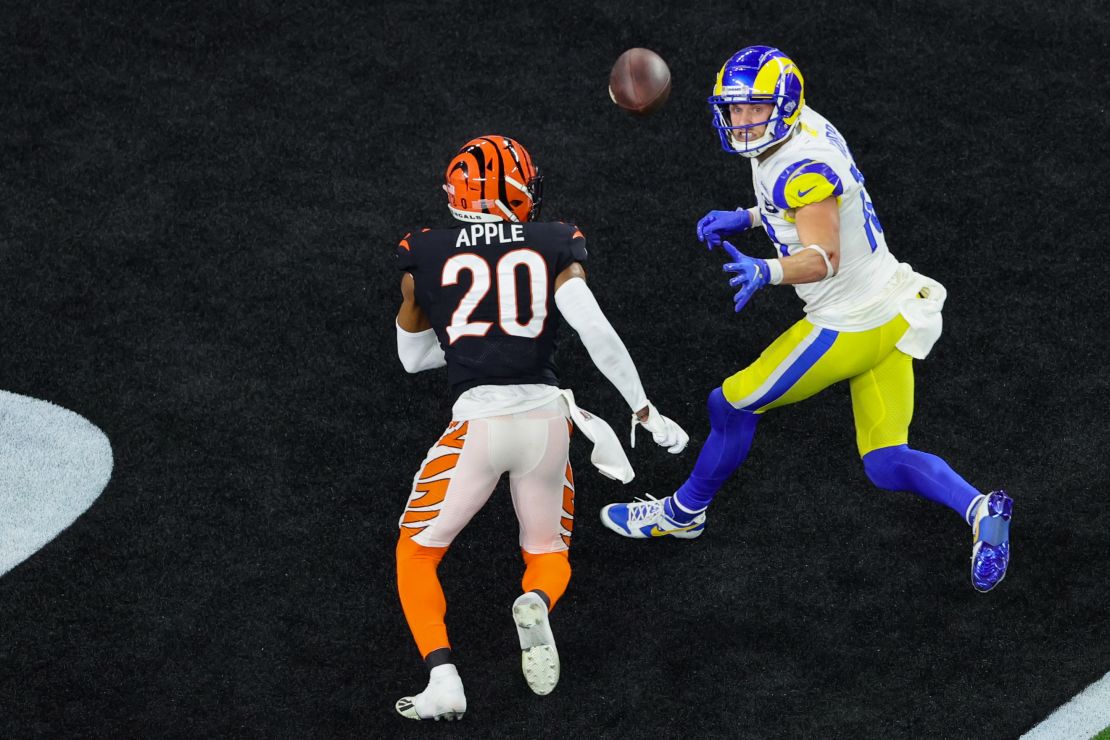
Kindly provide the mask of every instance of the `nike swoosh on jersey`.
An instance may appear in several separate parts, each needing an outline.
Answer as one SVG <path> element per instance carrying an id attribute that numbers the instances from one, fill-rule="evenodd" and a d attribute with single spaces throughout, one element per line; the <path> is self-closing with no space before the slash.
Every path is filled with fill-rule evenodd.
<path id="1" fill-rule="evenodd" d="M 798 191 L 798 196 L 799 198 L 803 197 L 813 190 L 817 186 L 812 186 L 812 187 L 803 191 L 801 190 Z"/>

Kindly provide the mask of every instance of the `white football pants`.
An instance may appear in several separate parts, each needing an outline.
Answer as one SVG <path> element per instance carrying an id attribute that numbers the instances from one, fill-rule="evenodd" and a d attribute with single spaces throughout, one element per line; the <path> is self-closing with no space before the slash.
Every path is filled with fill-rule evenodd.
<path id="1" fill-rule="evenodd" d="M 432 446 L 414 479 L 411 495 L 399 523 L 400 527 L 419 531 L 411 537 L 417 544 L 427 547 L 447 547 L 488 500 L 502 475 L 508 472 L 512 499 L 520 527 L 519 545 L 524 551 L 538 554 L 568 550 L 573 523 L 574 484 L 568 457 L 570 425 L 564 400 L 559 398 L 544 406 L 527 412 L 451 423 L 440 439 Z"/>

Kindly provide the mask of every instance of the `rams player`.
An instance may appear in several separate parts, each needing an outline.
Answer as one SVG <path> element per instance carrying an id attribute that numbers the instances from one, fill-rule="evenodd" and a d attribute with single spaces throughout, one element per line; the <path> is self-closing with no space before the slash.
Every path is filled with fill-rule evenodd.
<path id="1" fill-rule="evenodd" d="M 607 527 L 626 537 L 697 537 L 704 530 L 707 508 L 722 485 L 747 457 L 758 422 L 766 411 L 806 399 L 836 382 L 849 382 L 858 448 L 866 475 L 880 489 L 910 491 L 951 508 L 972 527 L 971 581 L 977 590 L 987 592 L 1003 579 L 1009 562 L 1009 526 L 1013 502 L 1004 491 L 980 493 L 939 457 L 908 446 L 908 431 L 913 409 L 913 359 L 924 359 L 941 333 L 941 311 L 946 293 L 938 282 L 917 273 L 892 255 L 861 174 L 843 137 L 832 124 L 804 103 L 802 74 L 792 60 L 775 48 L 755 45 L 735 53 L 720 70 L 709 103 L 724 151 L 750 159 L 757 204 L 751 208 L 709 212 L 697 224 L 697 237 L 711 248 L 722 246 L 732 260 L 723 268 L 733 275 L 735 310 L 740 311 L 756 291 L 768 285 L 792 285 L 804 303 L 805 316 L 777 339 L 753 362 L 710 393 L 708 404 L 711 429 L 690 477 L 671 497 L 606 506 L 600 516 Z M 774 259 L 753 258 L 741 253 L 725 238 L 761 226 L 772 242 Z"/>
<path id="2" fill-rule="evenodd" d="M 619 391 L 656 443 L 678 454 L 689 440 L 684 430 L 649 404 L 632 359 L 587 286 L 583 264 L 587 255 L 583 233 L 572 224 L 535 222 L 541 203 L 541 177 L 525 147 L 505 136 L 482 136 L 465 144 L 448 165 L 445 184 L 450 212 L 462 225 L 407 234 L 397 248 L 403 300 L 396 319 L 398 355 L 409 373 L 446 366 L 454 398 L 451 423 L 422 462 L 400 522 L 400 535 L 396 550 L 398 589 L 405 617 L 431 675 L 424 691 L 396 702 L 396 711 L 411 719 L 458 719 L 467 710 L 463 685 L 453 661 L 445 623 L 446 601 L 437 574 L 438 564 L 457 535 L 489 498 L 500 477 L 508 472 L 512 499 L 520 527 L 519 543 L 525 564 L 521 595 L 513 605 L 525 679 L 535 694 L 548 694 L 559 679 L 559 659 L 547 616 L 568 586 L 571 570 L 567 556 L 573 527 L 574 485 L 568 454 L 571 421 L 595 444 L 591 459 L 603 474 L 627 482 L 633 472 L 610 426 L 577 407 L 570 391 L 559 389 L 554 358 L 556 337 L 562 318 L 577 331 L 593 362 Z"/>

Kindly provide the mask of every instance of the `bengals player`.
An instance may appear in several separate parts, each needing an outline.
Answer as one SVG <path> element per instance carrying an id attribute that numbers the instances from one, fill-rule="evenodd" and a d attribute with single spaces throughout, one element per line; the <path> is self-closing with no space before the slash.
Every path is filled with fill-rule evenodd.
<path id="1" fill-rule="evenodd" d="M 526 148 L 511 138 L 492 134 L 468 141 L 448 164 L 445 185 L 450 213 L 463 224 L 446 229 L 426 229 L 404 236 L 397 249 L 403 300 L 396 319 L 398 355 L 409 373 L 445 366 L 453 397 L 452 421 L 421 463 L 402 517 L 396 553 L 398 588 L 405 617 L 431 675 L 424 691 L 396 702 L 397 712 L 411 719 L 458 719 L 467 709 L 462 681 L 453 660 L 445 623 L 446 602 L 437 574 L 438 564 L 455 537 L 486 502 L 500 477 L 508 472 L 513 503 L 520 525 L 519 543 L 525 565 L 522 592 L 511 607 L 522 652 L 522 670 L 529 687 L 541 696 L 553 690 L 559 678 L 559 659 L 547 616 L 568 586 L 571 570 L 568 558 L 574 515 L 574 479 L 567 455 L 572 422 L 595 444 L 591 459 L 605 475 L 627 482 L 634 474 L 610 426 L 576 407 L 571 391 L 560 389 L 555 354 L 558 331 L 563 320 L 576 330 L 597 367 L 613 383 L 633 412 L 633 427 L 643 425 L 657 443 L 676 454 L 686 446 L 688 435 L 649 403 L 633 361 L 592 294 L 582 265 L 587 259 L 586 238 L 574 224 L 538 222 L 542 179 Z"/>

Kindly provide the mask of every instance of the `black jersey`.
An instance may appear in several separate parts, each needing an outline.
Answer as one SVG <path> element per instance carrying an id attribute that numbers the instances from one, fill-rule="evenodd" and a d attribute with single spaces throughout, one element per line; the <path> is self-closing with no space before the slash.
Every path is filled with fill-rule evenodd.
<path id="1" fill-rule="evenodd" d="M 427 315 L 445 353 L 449 379 L 455 398 L 467 389 L 480 385 L 537 384 L 559 385 L 555 360 L 556 336 L 561 318 L 554 301 L 554 279 L 572 263 L 586 261 L 585 238 L 576 226 L 563 223 L 522 223 L 501 222 L 470 224 L 448 229 L 428 229 L 406 235 L 397 248 L 398 265 L 414 277 L 416 302 Z"/>

